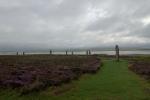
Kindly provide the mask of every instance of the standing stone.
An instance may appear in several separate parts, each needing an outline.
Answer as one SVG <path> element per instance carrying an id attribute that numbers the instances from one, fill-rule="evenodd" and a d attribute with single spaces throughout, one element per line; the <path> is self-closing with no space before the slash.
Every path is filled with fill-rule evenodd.
<path id="1" fill-rule="evenodd" d="M 66 55 L 68 55 L 68 51 L 66 51 Z"/>
<path id="2" fill-rule="evenodd" d="M 50 50 L 50 55 L 52 55 L 52 50 Z"/>
<path id="3" fill-rule="evenodd" d="M 116 50 L 116 60 L 119 61 L 119 46 L 117 44 L 115 48 Z"/>
<path id="4" fill-rule="evenodd" d="M 86 54 L 87 56 L 89 54 L 87 49 Z"/>
<path id="5" fill-rule="evenodd" d="M 23 55 L 25 55 L 25 52 L 23 52 Z"/>
<path id="6" fill-rule="evenodd" d="M 91 51 L 89 49 L 89 55 L 91 55 Z"/>
<path id="7" fill-rule="evenodd" d="M 18 51 L 16 54 L 17 55 L 19 55 Z"/>
<path id="8" fill-rule="evenodd" d="M 72 50 L 72 55 L 74 55 L 74 52 Z"/>

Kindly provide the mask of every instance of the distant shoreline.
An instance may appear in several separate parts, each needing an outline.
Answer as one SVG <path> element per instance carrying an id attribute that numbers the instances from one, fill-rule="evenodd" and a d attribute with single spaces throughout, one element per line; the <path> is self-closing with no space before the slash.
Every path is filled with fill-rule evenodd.
<path id="1" fill-rule="evenodd" d="M 120 50 L 120 55 L 148 55 L 150 54 L 150 50 Z M 24 55 L 34 55 L 43 54 L 47 55 L 50 54 L 50 51 L 23 51 L 18 51 L 18 55 L 23 55 L 23 52 L 26 54 Z M 91 50 L 91 54 L 99 54 L 97 55 L 101 54 L 110 55 L 114 55 L 115 53 L 115 51 L 113 50 Z M 66 51 L 67 51 L 68 55 L 72 55 L 72 50 L 67 50 L 65 51 L 52 51 L 52 54 L 55 55 L 66 55 Z M 3 51 L 0 51 L 0 55 L 17 55 L 17 51 L 13 51 L 9 52 L 5 51 L 1 52 Z M 86 55 L 86 51 L 80 50 L 82 51 L 73 51 L 73 54 L 76 55 Z"/>

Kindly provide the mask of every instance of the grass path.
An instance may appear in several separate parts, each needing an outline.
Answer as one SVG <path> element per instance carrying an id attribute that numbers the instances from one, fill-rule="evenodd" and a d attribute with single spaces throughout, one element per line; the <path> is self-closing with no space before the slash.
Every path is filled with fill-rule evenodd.
<path id="1" fill-rule="evenodd" d="M 148 87 L 150 88 L 148 83 L 144 80 L 140 78 L 140 77 L 129 71 L 127 67 L 128 65 L 127 61 L 123 61 L 117 62 L 110 60 L 105 60 L 104 63 L 103 67 L 101 69 L 97 74 L 93 75 L 86 75 L 82 77 L 79 81 L 75 81 L 70 84 L 66 85 L 63 85 L 62 87 L 55 89 L 58 91 L 53 91 L 53 89 L 49 88 L 49 89 L 43 92 L 39 93 L 34 93 L 26 96 L 18 97 L 17 93 L 9 92 L 6 94 L 5 95 L 6 90 L 5 92 L 0 92 L 0 100 L 150 100 L 150 89 L 149 91 Z M 62 92 L 58 95 L 53 95 L 53 93 L 49 91 L 58 92 Z"/>

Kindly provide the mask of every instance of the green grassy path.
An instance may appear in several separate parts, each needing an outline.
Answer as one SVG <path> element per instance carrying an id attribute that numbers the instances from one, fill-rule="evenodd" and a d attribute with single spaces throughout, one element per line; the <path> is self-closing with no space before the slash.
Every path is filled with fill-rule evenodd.
<path id="1" fill-rule="evenodd" d="M 63 86 L 57 89 L 61 93 L 57 95 L 52 95 L 54 94 L 49 91 L 53 91 L 53 90 L 49 88 L 49 89 L 43 92 L 39 93 L 35 93 L 25 96 L 19 97 L 16 93 L 8 92 L 6 95 L 4 91 L 0 93 L 0 100 L 150 100 L 150 89 L 149 92 L 145 90 L 148 90 L 149 84 L 145 81 L 143 80 L 133 73 L 129 71 L 127 67 L 128 65 L 127 61 L 123 61 L 117 62 L 109 60 L 105 60 L 104 63 L 104 65 L 98 73 L 94 75 L 86 75 L 82 77 L 79 81 L 75 81 L 70 84 L 66 85 Z"/>

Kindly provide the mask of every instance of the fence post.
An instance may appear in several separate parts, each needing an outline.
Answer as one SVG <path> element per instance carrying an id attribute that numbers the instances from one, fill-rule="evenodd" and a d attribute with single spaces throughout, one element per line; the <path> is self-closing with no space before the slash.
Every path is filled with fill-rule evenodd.
<path id="1" fill-rule="evenodd" d="M 115 48 L 116 50 L 116 60 L 119 61 L 119 46 L 117 44 Z"/>

